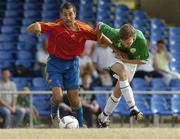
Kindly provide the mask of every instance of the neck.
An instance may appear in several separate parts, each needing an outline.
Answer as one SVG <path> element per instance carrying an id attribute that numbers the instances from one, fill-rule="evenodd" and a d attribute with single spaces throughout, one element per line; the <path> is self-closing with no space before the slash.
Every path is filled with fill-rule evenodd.
<path id="1" fill-rule="evenodd" d="M 65 27 L 70 30 L 75 31 L 79 30 L 78 29 L 78 28 L 75 21 L 74 21 L 72 25 L 71 26 L 67 26 L 64 22 Z"/>
<path id="2" fill-rule="evenodd" d="M 10 80 L 8 79 L 3 79 L 4 82 L 8 82 Z"/>

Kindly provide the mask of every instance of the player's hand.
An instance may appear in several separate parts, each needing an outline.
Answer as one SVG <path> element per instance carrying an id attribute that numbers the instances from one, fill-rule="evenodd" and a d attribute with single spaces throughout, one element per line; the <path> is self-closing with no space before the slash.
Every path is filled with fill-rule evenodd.
<path id="1" fill-rule="evenodd" d="M 27 29 L 28 32 L 35 33 L 38 35 L 42 34 L 41 33 L 41 28 L 40 24 L 36 22 L 37 23 L 34 23 L 28 26 Z"/>
<path id="2" fill-rule="evenodd" d="M 101 45 L 102 33 L 100 30 L 101 28 L 101 23 L 98 23 L 96 28 L 97 34 L 97 39 L 98 43 L 100 43 Z"/>
<path id="3" fill-rule="evenodd" d="M 10 107 L 10 109 L 11 113 L 15 113 L 16 111 L 16 107 Z"/>

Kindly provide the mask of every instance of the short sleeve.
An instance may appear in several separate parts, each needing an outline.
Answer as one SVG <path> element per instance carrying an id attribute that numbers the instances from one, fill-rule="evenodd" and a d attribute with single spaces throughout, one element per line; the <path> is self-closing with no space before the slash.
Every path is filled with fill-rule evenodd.
<path id="1" fill-rule="evenodd" d="M 52 23 L 48 22 L 49 23 L 42 22 L 36 22 L 40 24 L 41 28 L 41 33 L 47 33 L 47 34 L 51 32 L 51 28 L 50 24 Z"/>
<path id="2" fill-rule="evenodd" d="M 97 41 L 97 39 L 96 30 L 91 27 L 90 25 L 86 24 L 82 24 L 81 26 L 85 31 L 86 29 L 86 38 L 87 36 L 86 40 L 92 40 Z"/>
<path id="3" fill-rule="evenodd" d="M 142 49 L 143 54 L 141 55 L 140 59 L 143 60 L 148 60 L 149 56 L 149 53 L 147 45 L 147 41 L 145 40 L 143 40 L 142 43 L 143 48 Z"/>
<path id="4" fill-rule="evenodd" d="M 116 39 L 118 30 L 115 29 L 104 23 L 101 23 L 101 27 L 100 31 L 107 37 L 112 41 L 114 42 Z"/>

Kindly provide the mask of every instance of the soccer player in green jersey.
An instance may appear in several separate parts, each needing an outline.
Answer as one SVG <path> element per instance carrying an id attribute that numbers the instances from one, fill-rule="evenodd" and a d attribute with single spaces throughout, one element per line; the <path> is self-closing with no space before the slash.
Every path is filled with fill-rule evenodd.
<path id="1" fill-rule="evenodd" d="M 99 23 L 97 28 L 98 38 L 98 42 L 105 45 L 110 47 L 114 50 L 116 55 L 116 59 L 115 63 L 110 66 L 110 73 L 117 79 L 118 79 L 113 93 L 111 95 L 107 101 L 106 105 L 103 112 L 99 115 L 98 119 L 100 128 L 107 127 L 108 125 L 109 120 L 109 116 L 113 111 L 116 107 L 121 98 L 122 94 L 125 99 L 125 100 L 129 107 L 130 111 L 130 116 L 133 116 L 136 120 L 140 120 L 143 119 L 143 113 L 139 111 L 135 103 L 135 102 L 132 89 L 129 83 L 132 79 L 136 70 L 137 65 L 140 64 L 146 64 L 147 60 L 149 56 L 148 51 L 147 42 L 143 34 L 140 30 L 136 29 L 131 25 L 129 24 L 125 24 L 120 27 L 120 29 L 116 29 L 109 26 L 103 23 Z"/>

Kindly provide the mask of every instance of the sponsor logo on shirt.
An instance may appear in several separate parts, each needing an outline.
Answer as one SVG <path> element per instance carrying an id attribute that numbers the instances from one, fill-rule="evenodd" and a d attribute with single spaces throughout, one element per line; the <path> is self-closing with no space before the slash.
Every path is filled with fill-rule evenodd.
<path id="1" fill-rule="evenodd" d="M 135 53 L 136 52 L 136 48 L 131 48 L 130 51 L 131 53 Z"/>

